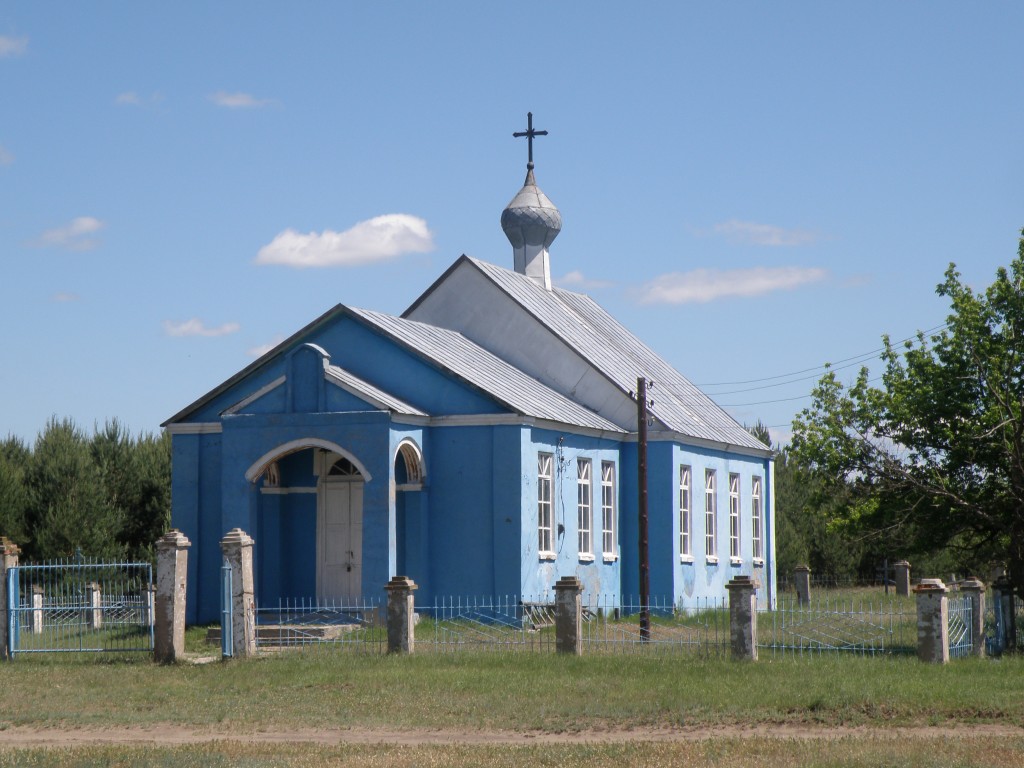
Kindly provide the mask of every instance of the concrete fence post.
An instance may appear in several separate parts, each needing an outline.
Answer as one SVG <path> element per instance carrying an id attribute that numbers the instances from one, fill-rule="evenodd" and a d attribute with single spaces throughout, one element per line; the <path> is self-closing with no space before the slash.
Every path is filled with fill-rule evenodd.
<path id="1" fill-rule="evenodd" d="M 576 576 L 562 576 L 554 586 L 555 596 L 555 631 L 557 652 L 575 655 L 582 655 L 582 584 Z"/>
<path id="2" fill-rule="evenodd" d="M 747 659 L 756 661 L 758 657 L 757 636 L 756 594 L 759 584 L 757 580 L 749 576 L 743 575 L 734 578 L 725 586 L 729 591 L 729 615 L 731 651 L 733 659 Z"/>
<path id="3" fill-rule="evenodd" d="M 42 585 L 36 584 L 32 588 L 32 609 L 30 627 L 27 629 L 34 634 L 42 634 L 43 630 L 44 589 Z"/>
<path id="4" fill-rule="evenodd" d="M 948 663 L 949 659 L 947 586 L 939 579 L 923 579 L 915 589 L 917 608 L 918 645 L 917 650 L 919 659 L 929 663 Z"/>
<path id="5" fill-rule="evenodd" d="M 91 629 L 101 629 L 103 625 L 102 596 L 102 592 L 101 585 L 95 581 L 86 585 L 86 596 L 87 626 Z"/>
<path id="6" fill-rule="evenodd" d="M 910 585 L 910 577 L 911 565 L 907 560 L 902 560 L 894 563 L 895 579 L 895 592 L 897 596 L 908 596 L 911 594 Z"/>
<path id="7" fill-rule="evenodd" d="M 993 584 L 993 597 L 998 620 L 997 625 L 998 635 L 996 639 L 1001 651 L 1010 651 L 1016 648 L 1016 628 L 1013 584 L 1007 576 L 1003 574 Z"/>
<path id="8" fill-rule="evenodd" d="M 9 651 L 9 638 L 8 633 L 10 625 L 8 607 L 10 597 L 7 593 L 8 573 L 11 569 L 18 567 L 20 548 L 5 537 L 0 536 L 0 578 L 0 618 L 0 656 L 0 660 L 6 660 L 11 658 Z"/>
<path id="9" fill-rule="evenodd" d="M 960 590 L 970 599 L 971 609 L 972 655 L 980 657 L 985 657 L 985 612 L 986 608 L 985 585 L 976 577 L 970 577 L 960 584 Z"/>
<path id="10" fill-rule="evenodd" d="M 246 658 L 256 655 L 256 637 L 253 569 L 253 550 L 254 540 L 238 527 L 228 532 L 221 542 L 221 548 L 231 570 L 232 584 L 232 649 L 234 658 Z"/>
<path id="11" fill-rule="evenodd" d="M 414 636 L 415 614 L 413 593 L 418 587 L 413 580 L 406 576 L 394 576 L 385 587 L 387 594 L 387 653 L 414 653 Z"/>
<path id="12" fill-rule="evenodd" d="M 811 589 L 810 584 L 811 569 L 806 565 L 797 565 L 794 570 L 794 584 L 798 603 L 802 605 L 809 605 Z"/>
<path id="13" fill-rule="evenodd" d="M 149 627 L 155 627 L 155 588 L 152 584 L 143 589 L 142 596 L 145 614 L 145 625 Z"/>
<path id="14" fill-rule="evenodd" d="M 154 659 L 160 663 L 174 663 L 184 654 L 184 645 L 188 549 L 191 545 L 189 539 L 176 529 L 171 529 L 156 542 L 157 556 L 154 639 Z M 150 611 L 148 616 L 153 616 L 152 592 L 147 588 L 143 597 Z"/>

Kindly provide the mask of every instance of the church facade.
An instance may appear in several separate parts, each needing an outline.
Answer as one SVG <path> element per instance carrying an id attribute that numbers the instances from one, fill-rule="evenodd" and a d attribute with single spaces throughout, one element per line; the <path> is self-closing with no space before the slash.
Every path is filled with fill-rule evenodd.
<path id="1" fill-rule="evenodd" d="M 172 438 L 172 524 L 190 538 L 187 621 L 214 622 L 219 612 L 220 538 L 238 526 L 255 538 L 256 601 L 271 606 L 281 599 L 349 599 L 378 594 L 392 575 L 409 575 L 419 586 L 418 601 L 460 595 L 517 595 L 542 601 L 561 576 L 576 575 L 584 585 L 584 598 L 615 601 L 639 594 L 637 408 L 633 395 L 639 376 L 654 381 L 647 452 L 650 595 L 684 604 L 696 597 L 725 597 L 725 584 L 739 574 L 758 578 L 762 604 L 774 601 L 774 488 L 772 452 L 587 296 L 551 286 L 548 249 L 562 227 L 559 211 L 535 184 L 531 148 L 526 183 L 502 214 L 501 224 L 513 247 L 513 270 L 462 256 L 399 317 L 339 304 L 164 423 Z"/>

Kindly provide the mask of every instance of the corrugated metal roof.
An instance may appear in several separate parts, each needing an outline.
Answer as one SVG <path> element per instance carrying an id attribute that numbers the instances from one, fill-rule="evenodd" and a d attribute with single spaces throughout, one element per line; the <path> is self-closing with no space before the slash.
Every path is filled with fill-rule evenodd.
<path id="1" fill-rule="evenodd" d="M 625 393 L 635 390 L 637 377 L 642 375 L 656 383 L 651 396 L 656 401 L 651 413 L 670 429 L 692 437 L 762 450 L 768 449 L 706 395 L 617 321 L 588 296 L 560 289 L 547 290 L 524 275 L 475 259 L 466 257 L 514 300 L 570 347 L 603 373 Z"/>
<path id="2" fill-rule="evenodd" d="M 424 412 L 356 376 L 350 372 L 336 365 L 329 365 L 326 370 L 327 376 L 334 379 L 346 390 L 369 401 L 370 403 L 387 410 L 405 415 L 422 416 L 429 415 Z"/>
<path id="3" fill-rule="evenodd" d="M 487 393 L 512 410 L 523 415 L 617 433 L 624 432 L 618 426 L 585 407 L 550 388 L 455 331 L 368 310 L 349 308 L 351 312 L 440 366 Z"/>

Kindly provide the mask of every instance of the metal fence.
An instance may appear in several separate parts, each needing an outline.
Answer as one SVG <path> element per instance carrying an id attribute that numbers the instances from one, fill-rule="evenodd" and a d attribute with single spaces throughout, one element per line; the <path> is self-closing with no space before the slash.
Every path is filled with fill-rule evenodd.
<path id="1" fill-rule="evenodd" d="M 417 651 L 428 650 L 443 652 L 472 650 L 481 651 L 551 651 L 555 650 L 554 602 L 544 596 L 522 598 L 518 596 L 445 597 L 416 607 L 419 618 L 415 632 Z"/>
<path id="2" fill-rule="evenodd" d="M 594 600 L 585 607 L 583 618 L 583 644 L 585 653 L 605 652 L 612 653 L 677 653 L 704 656 L 726 655 L 729 649 L 729 616 L 727 599 L 702 598 L 686 602 L 653 599 L 647 607 L 650 616 L 648 633 L 645 638 L 641 632 L 640 617 L 643 607 L 639 600 Z"/>
<path id="3" fill-rule="evenodd" d="M 792 655 L 797 656 L 830 653 L 850 653 L 867 656 L 915 653 L 916 649 L 916 610 L 912 599 L 902 598 L 875 600 L 827 596 L 804 603 L 792 598 L 780 598 L 776 609 L 758 614 L 758 648 L 777 656 Z"/>
<path id="4" fill-rule="evenodd" d="M 256 606 L 256 647 L 264 651 L 325 646 L 372 653 L 382 653 L 386 648 L 386 628 L 384 624 L 385 607 L 380 599 L 366 599 L 353 601 L 337 600 L 312 600 L 297 599 L 279 601 L 276 606 Z"/>
<path id="5" fill-rule="evenodd" d="M 994 590 L 989 592 L 986 605 L 985 628 L 986 655 L 997 656 L 1009 650 L 1024 648 L 1024 601 L 1010 593 L 1000 594 Z"/>
<path id="6" fill-rule="evenodd" d="M 414 634 L 417 653 L 486 652 L 555 652 L 554 599 L 549 595 L 535 596 L 463 596 L 442 598 L 417 604 Z M 682 653 L 700 655 L 721 655 L 727 653 L 729 636 L 727 601 L 704 599 L 682 604 L 656 599 L 649 604 L 650 630 L 647 639 L 641 636 L 639 618 L 642 605 L 636 600 L 591 599 L 582 606 L 582 641 L 585 653 Z M 256 606 L 256 644 L 259 651 L 271 652 L 285 649 L 327 647 L 379 654 L 387 650 L 386 605 L 381 599 L 367 598 L 350 601 L 315 599 L 284 600 L 273 606 Z"/>
<path id="7" fill-rule="evenodd" d="M 965 595 L 951 596 L 947 602 L 947 627 L 950 658 L 965 658 L 973 654 L 973 607 L 971 599 Z"/>
<path id="8" fill-rule="evenodd" d="M 20 565 L 7 572 L 8 643 L 11 656 L 28 653 L 134 651 L 152 651 L 154 627 L 152 569 L 149 563 L 81 561 L 75 560 Z"/>

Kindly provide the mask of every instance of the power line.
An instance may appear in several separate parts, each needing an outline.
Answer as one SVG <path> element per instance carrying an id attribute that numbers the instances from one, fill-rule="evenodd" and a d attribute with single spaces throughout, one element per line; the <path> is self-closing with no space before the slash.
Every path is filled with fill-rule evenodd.
<path id="1" fill-rule="evenodd" d="M 749 406 L 770 404 L 800 400 L 806 399 L 812 397 L 811 393 L 794 397 L 763 401 L 758 401 L 746 403 L 739 403 L 727 404 L 717 403 L 721 408 L 734 407 L 745 407 Z M 872 379 L 868 380 L 867 384 L 873 384 L 881 380 L 881 375 Z"/>
<path id="2" fill-rule="evenodd" d="M 751 384 L 796 376 L 822 370 L 827 366 L 836 370 L 841 364 L 848 363 L 850 364 L 842 367 L 849 367 L 863 360 L 876 357 L 886 348 L 881 347 L 872 351 L 837 360 L 833 363 L 826 363 L 813 367 L 787 373 L 765 377 L 746 380 L 697 384 L 699 388 Z M 919 333 L 925 336 L 948 327 L 948 323 L 944 323 Z M 919 334 L 915 333 L 890 345 L 895 346 L 900 345 L 917 338 Z"/>

